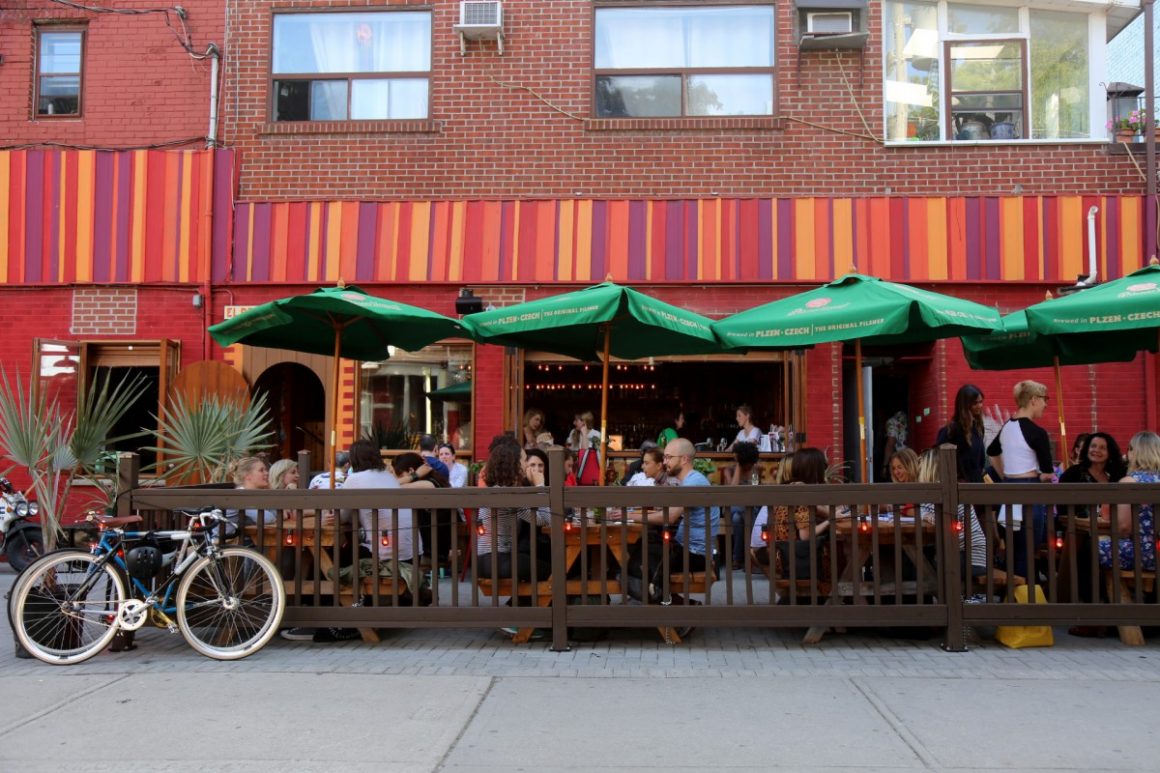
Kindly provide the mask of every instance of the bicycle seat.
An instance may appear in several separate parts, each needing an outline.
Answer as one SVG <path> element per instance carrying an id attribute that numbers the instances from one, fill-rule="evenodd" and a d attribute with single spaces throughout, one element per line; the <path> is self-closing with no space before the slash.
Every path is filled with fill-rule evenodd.
<path id="1" fill-rule="evenodd" d="M 121 517 L 106 517 L 98 515 L 89 515 L 87 520 L 106 528 L 115 528 L 143 521 L 141 515 L 133 515 Z"/>

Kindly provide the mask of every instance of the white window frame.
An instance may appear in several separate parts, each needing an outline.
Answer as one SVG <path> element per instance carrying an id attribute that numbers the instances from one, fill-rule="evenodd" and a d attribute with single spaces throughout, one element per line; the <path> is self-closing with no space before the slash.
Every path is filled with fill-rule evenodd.
<path id="1" fill-rule="evenodd" d="M 1032 8 L 1081 14 L 1085 12 L 1080 8 L 1063 8 L 1051 3 L 1040 4 L 1032 3 L 1018 6 L 1019 16 L 1019 32 L 988 34 L 961 34 L 948 32 L 948 5 L 951 0 L 938 0 L 935 4 L 937 17 L 939 62 L 939 140 L 911 140 L 883 139 L 887 147 L 901 147 L 946 145 L 1001 144 L 1078 144 L 1107 141 L 1105 128 L 1106 106 L 1102 100 L 1095 98 L 1101 93 L 1107 67 L 1106 12 L 1101 10 L 1086 13 L 1088 24 L 1088 43 L 1089 136 L 1085 138 L 1025 138 L 1010 140 L 952 140 L 947 135 L 947 118 L 943 104 L 948 83 L 948 65 L 944 50 L 944 43 L 957 41 L 1024 40 L 1026 45 L 1025 70 L 1028 74 L 1027 103 L 1024 108 L 1024 118 L 1027 135 L 1031 133 L 1034 98 L 1034 85 L 1030 78 L 1031 43 L 1030 38 L 1030 12 Z M 888 138 L 889 124 L 886 102 L 884 97 L 881 128 L 883 138 Z M 886 48 L 883 44 L 881 79 L 885 89 L 888 66 Z M 965 0 L 954 0 L 957 4 L 972 5 Z M 978 3 L 978 5 L 998 5 L 993 3 Z"/>
<path id="2" fill-rule="evenodd" d="M 349 122 L 413 120 L 427 120 L 431 113 L 431 92 L 434 50 L 434 14 L 430 8 L 422 7 L 401 6 L 388 9 L 351 7 L 295 9 L 276 9 L 271 13 L 269 66 L 266 70 L 269 96 L 267 109 L 270 121 L 280 123 L 316 123 L 328 120 Z M 362 16 L 370 18 L 392 13 L 426 14 L 428 18 L 427 69 L 394 71 L 382 70 L 338 72 L 276 72 L 275 30 L 279 17 L 312 16 L 316 17 L 331 14 Z M 352 117 L 355 109 L 353 92 L 355 81 L 370 82 L 380 81 L 387 83 L 406 80 L 423 81 L 426 87 L 426 101 L 423 105 L 423 114 L 404 118 L 380 117 L 370 118 Z M 336 119 L 278 119 L 278 102 L 277 85 L 281 81 L 307 83 L 331 81 L 346 83 L 346 116 Z"/>

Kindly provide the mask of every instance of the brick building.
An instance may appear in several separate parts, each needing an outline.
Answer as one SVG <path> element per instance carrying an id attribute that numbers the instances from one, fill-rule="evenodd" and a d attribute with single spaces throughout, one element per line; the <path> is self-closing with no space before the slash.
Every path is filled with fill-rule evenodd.
<path id="1" fill-rule="evenodd" d="M 837 277 L 850 269 L 925 286 L 1013 311 L 1075 281 L 1088 267 L 1087 213 L 1093 206 L 1098 276 L 1121 277 L 1155 253 L 1155 206 L 1144 198 L 1143 156 L 1107 141 L 1105 42 L 1140 12 L 1137 3 L 1013 0 L 1005 7 L 963 2 L 828 0 L 680 3 L 573 0 L 504 0 L 499 39 L 460 39 L 460 2 L 194 2 L 164 11 L 144 3 L 117 4 L 146 14 L 104 13 L 38 0 L 0 11 L 0 51 L 10 88 L 0 95 L 0 271 L 6 281 L 0 356 L 13 369 L 75 355 L 85 368 L 103 364 L 156 371 L 160 390 L 204 360 L 229 362 L 251 387 L 270 390 L 278 413 L 280 452 L 321 447 L 330 389 L 343 390 L 343 443 L 360 431 L 435 430 L 479 451 L 528 407 L 544 407 L 560 440 L 575 410 L 598 408 L 593 369 L 550 356 L 455 344 L 345 368 L 342 384 L 329 384 L 325 358 L 211 344 L 204 328 L 243 307 L 339 281 L 451 315 L 464 287 L 496 306 L 612 278 L 710 316 L 723 316 Z M 849 459 L 853 372 L 848 353 L 835 344 L 797 355 L 620 364 L 608 422 L 628 445 L 654 434 L 679 406 L 695 415 L 694 440 L 726 434 L 737 402 L 753 403 L 762 425 L 795 423 L 811 443 Z M 931 443 L 961 382 L 977 382 L 993 403 L 1010 406 L 1010 384 L 1024 376 L 1051 383 L 1051 372 L 974 373 L 954 340 L 871 355 L 875 424 L 901 410 L 919 447 Z M 1156 423 L 1155 358 L 1142 356 L 1130 364 L 1063 369 L 1067 424 L 1072 433 L 1097 427 L 1123 437 Z M 471 376 L 471 401 L 429 395 Z"/>

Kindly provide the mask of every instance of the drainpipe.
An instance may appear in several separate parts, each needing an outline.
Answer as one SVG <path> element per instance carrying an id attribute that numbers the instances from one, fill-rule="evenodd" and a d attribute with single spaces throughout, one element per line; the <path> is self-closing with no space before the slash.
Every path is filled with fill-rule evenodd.
<path id="1" fill-rule="evenodd" d="M 209 115 L 209 125 L 206 140 L 206 148 L 212 148 L 217 145 L 218 114 L 219 73 L 220 61 L 220 51 L 216 44 L 210 43 L 205 54 L 211 59 Z"/>
<path id="2" fill-rule="evenodd" d="M 216 198 L 215 179 L 211 184 L 210 202 L 206 213 L 210 242 L 202 269 L 203 286 L 201 291 L 204 299 L 202 305 L 203 321 L 202 361 L 210 358 L 210 337 L 208 329 L 213 320 L 213 298 L 211 281 L 213 238 L 215 216 L 214 207 Z M 215 43 L 210 43 L 205 52 L 211 61 L 209 112 L 209 124 L 206 139 L 206 148 L 212 151 L 217 146 L 220 50 Z M 216 161 L 212 167 L 216 176 Z"/>
<path id="3" fill-rule="evenodd" d="M 1157 213 L 1156 209 L 1157 181 L 1156 151 L 1154 110 L 1155 105 L 1154 56 L 1154 0 L 1142 0 L 1144 17 L 1145 115 L 1146 119 L 1145 156 L 1146 191 L 1145 212 L 1144 257 L 1145 264 L 1157 255 Z"/>
<path id="4" fill-rule="evenodd" d="M 1087 216 L 1089 264 L 1087 277 L 1077 283 L 1081 286 L 1091 286 L 1097 284 L 1098 259 L 1096 248 L 1096 216 L 1099 210 L 1095 205 L 1089 208 Z"/>

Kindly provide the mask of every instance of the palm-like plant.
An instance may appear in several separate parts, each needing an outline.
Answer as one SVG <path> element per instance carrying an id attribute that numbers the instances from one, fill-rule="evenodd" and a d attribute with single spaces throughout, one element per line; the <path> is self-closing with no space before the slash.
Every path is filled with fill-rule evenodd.
<path id="1" fill-rule="evenodd" d="M 87 388 L 78 395 L 76 410 L 64 410 L 55 399 L 50 401 L 42 390 L 33 390 L 18 378 L 10 379 L 6 371 L 0 368 L 0 454 L 28 474 L 39 506 L 45 550 L 54 549 L 61 520 L 78 476 L 92 476 L 105 451 L 103 446 L 122 438 L 110 438 L 109 434 L 130 408 L 143 394 L 145 386 L 142 376 L 119 380 L 114 384 L 111 374 L 98 370 Z"/>
<path id="2" fill-rule="evenodd" d="M 158 419 L 158 429 L 152 432 L 158 445 L 143 449 L 159 453 L 158 474 L 168 479 L 199 482 L 224 482 L 230 463 L 255 451 L 270 447 L 271 420 L 264 393 L 247 403 L 210 394 L 193 403 L 180 395 L 175 396 L 163 419 Z"/>

